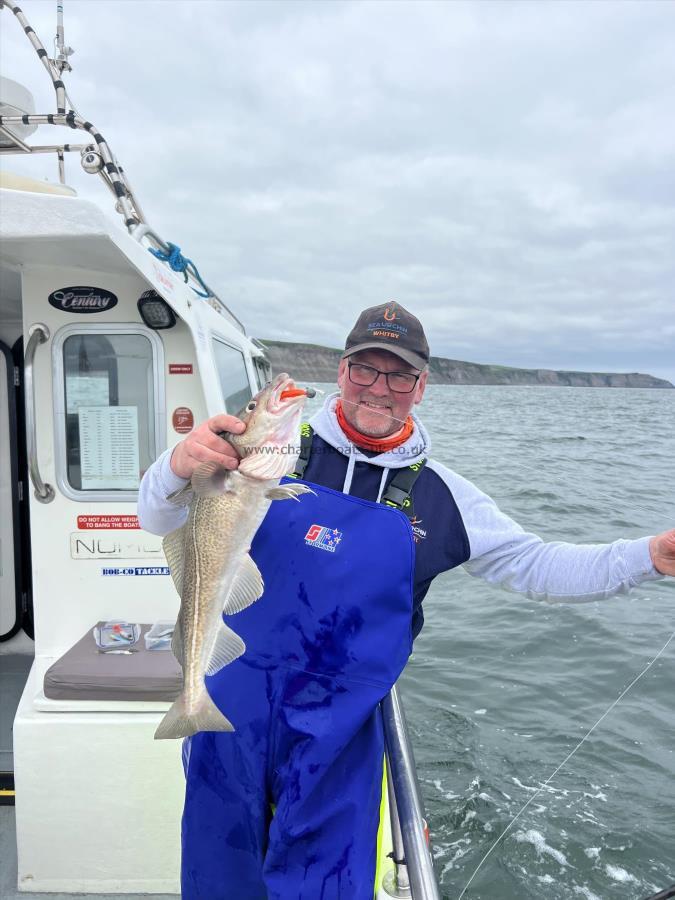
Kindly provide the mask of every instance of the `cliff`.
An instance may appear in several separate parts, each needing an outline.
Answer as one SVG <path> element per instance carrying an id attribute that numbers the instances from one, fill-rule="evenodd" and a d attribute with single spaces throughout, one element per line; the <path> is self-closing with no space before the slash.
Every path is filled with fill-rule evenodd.
<path id="1" fill-rule="evenodd" d="M 432 356 L 430 363 L 430 384 L 458 384 L 527 385 L 626 388 L 674 388 L 670 382 L 646 374 L 634 373 L 602 373 L 540 369 L 525 369 L 494 365 L 486 365 Z M 286 371 L 291 373 L 295 379 L 302 381 L 334 383 L 342 351 L 314 344 L 262 340 L 275 372 Z"/>

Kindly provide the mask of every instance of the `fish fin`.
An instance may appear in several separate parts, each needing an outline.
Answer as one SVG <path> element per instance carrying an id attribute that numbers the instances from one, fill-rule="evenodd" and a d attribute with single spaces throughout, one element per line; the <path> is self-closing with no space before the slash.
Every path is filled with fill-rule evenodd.
<path id="1" fill-rule="evenodd" d="M 245 652 L 246 648 L 244 641 L 231 629 L 221 621 L 205 674 L 212 675 L 239 657 Z"/>
<path id="2" fill-rule="evenodd" d="M 183 693 L 178 697 L 162 719 L 154 735 L 156 740 L 178 738 L 189 736 L 201 731 L 221 732 L 228 731 L 234 731 L 234 727 L 228 719 L 223 715 L 215 704 L 205 689 L 196 709 L 192 714 L 188 713 Z"/>
<path id="3" fill-rule="evenodd" d="M 167 561 L 174 584 L 179 596 L 182 594 L 183 570 L 184 546 L 184 525 L 165 536 L 162 543 L 163 551 Z"/>
<path id="4" fill-rule="evenodd" d="M 265 494 L 266 498 L 273 500 L 284 499 L 294 499 L 298 500 L 299 496 L 306 493 L 316 494 L 313 490 L 304 484 L 285 484 L 276 486 L 268 490 Z"/>
<path id="5" fill-rule="evenodd" d="M 174 656 L 179 663 L 183 666 L 184 664 L 184 650 L 180 615 L 179 614 L 175 625 L 171 643 L 171 649 Z"/>
<path id="6" fill-rule="evenodd" d="M 176 505 L 188 505 L 192 497 L 193 491 L 189 481 L 186 485 L 167 495 L 166 499 Z"/>
<path id="7" fill-rule="evenodd" d="M 201 497 L 217 496 L 223 493 L 227 490 L 227 482 L 231 474 L 230 470 L 224 468 L 216 462 L 210 461 L 201 464 L 194 472 L 191 479 L 191 488 L 196 496 Z"/>
<path id="8" fill-rule="evenodd" d="M 245 554 L 232 582 L 228 587 L 223 609 L 224 614 L 237 613 L 248 607 L 262 596 L 264 589 L 263 578 L 257 566 L 249 554 Z"/>

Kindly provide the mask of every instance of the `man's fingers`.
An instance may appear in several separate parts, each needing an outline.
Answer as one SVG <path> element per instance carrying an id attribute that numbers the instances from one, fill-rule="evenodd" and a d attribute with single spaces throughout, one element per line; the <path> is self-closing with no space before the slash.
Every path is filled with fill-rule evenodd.
<path id="1" fill-rule="evenodd" d="M 201 445 L 205 446 L 218 453 L 223 453 L 228 455 L 237 457 L 238 455 L 236 451 L 225 437 L 220 437 L 207 427 L 200 427 L 197 431 L 192 434 L 190 443 L 196 446 Z"/>
<path id="2" fill-rule="evenodd" d="M 671 530 L 660 534 L 652 538 L 649 546 L 652 562 L 657 571 L 661 574 L 675 576 L 675 530 Z"/>
<path id="3" fill-rule="evenodd" d="M 239 434 L 245 430 L 246 426 L 244 422 L 236 417 L 226 414 L 219 414 L 209 419 L 206 424 L 211 431 L 216 434 L 222 431 L 227 431 Z"/>
<path id="4" fill-rule="evenodd" d="M 656 539 L 659 550 L 664 553 L 675 553 L 675 529 L 657 535 Z"/>
<path id="5" fill-rule="evenodd" d="M 190 478 L 195 470 L 201 463 L 209 461 L 216 462 L 226 469 L 236 469 L 239 464 L 239 455 L 235 449 L 226 439 L 219 436 L 218 432 L 242 433 L 246 427 L 245 423 L 236 417 L 225 414 L 220 414 L 202 423 L 174 448 L 170 463 L 173 472 L 180 477 Z"/>
<path id="6" fill-rule="evenodd" d="M 239 458 L 235 455 L 224 454 L 211 449 L 203 444 L 194 444 L 189 451 L 189 456 L 195 461 L 196 465 L 211 461 L 216 462 L 224 468 L 231 469 L 236 469 L 239 464 Z"/>

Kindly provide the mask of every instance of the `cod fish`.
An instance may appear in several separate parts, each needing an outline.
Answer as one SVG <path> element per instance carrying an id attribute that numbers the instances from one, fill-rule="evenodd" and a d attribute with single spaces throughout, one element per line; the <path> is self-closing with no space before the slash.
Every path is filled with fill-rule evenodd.
<path id="1" fill-rule="evenodd" d="M 214 674 L 246 651 L 243 640 L 224 622 L 222 616 L 243 610 L 262 596 L 264 586 L 260 572 L 248 552 L 254 536 L 273 500 L 295 498 L 311 490 L 303 484 L 279 485 L 279 480 L 293 469 L 297 456 L 298 431 L 306 392 L 296 389 L 288 375 L 281 374 L 246 405 L 238 415 L 248 426 L 242 434 L 227 434 L 227 439 L 238 452 L 241 461 L 236 471 L 222 469 L 217 463 L 205 462 L 194 473 L 190 483 L 171 497 L 177 503 L 190 501 L 187 523 L 164 538 L 163 548 L 181 603 L 171 647 L 183 670 L 183 690 L 158 726 L 154 739 L 180 738 L 201 731 L 234 731 L 233 726 L 212 701 L 205 687 L 205 674 Z"/>

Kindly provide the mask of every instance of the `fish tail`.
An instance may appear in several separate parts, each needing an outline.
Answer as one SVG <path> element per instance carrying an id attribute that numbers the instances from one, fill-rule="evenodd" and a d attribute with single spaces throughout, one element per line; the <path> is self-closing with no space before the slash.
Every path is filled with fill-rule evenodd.
<path id="1" fill-rule="evenodd" d="M 215 732 L 234 731 L 234 727 L 230 722 L 220 711 L 211 698 L 205 689 L 194 711 L 189 712 L 183 693 L 177 698 L 160 723 L 154 735 L 155 739 L 175 739 L 189 736 L 201 731 L 211 731 Z"/>

